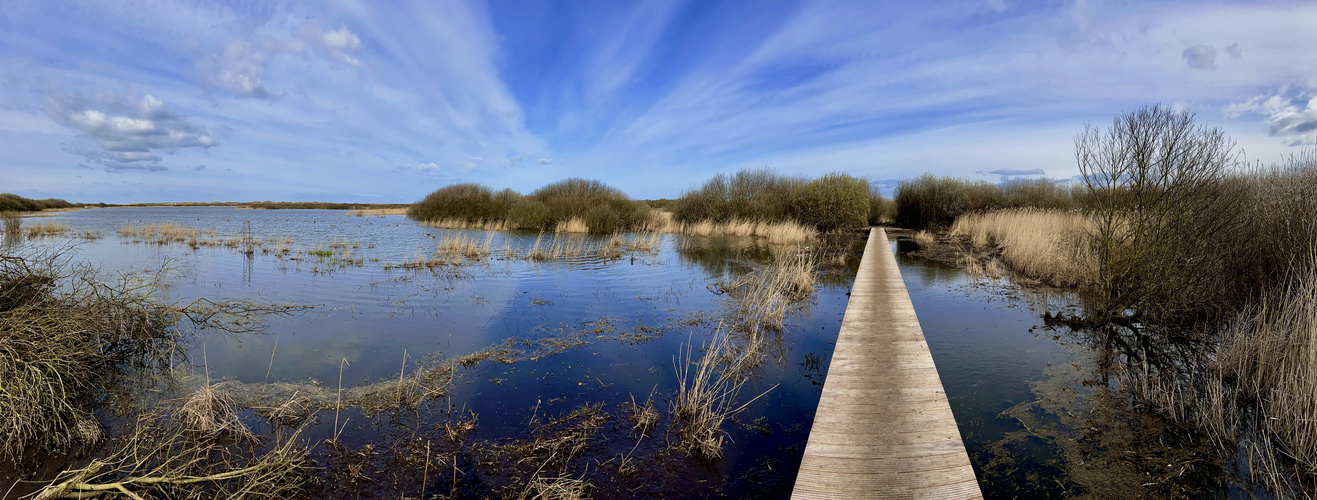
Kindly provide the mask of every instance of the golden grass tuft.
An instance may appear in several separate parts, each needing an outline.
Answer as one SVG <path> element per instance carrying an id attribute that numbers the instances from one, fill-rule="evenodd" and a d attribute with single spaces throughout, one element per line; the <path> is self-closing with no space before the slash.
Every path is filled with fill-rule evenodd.
<path id="1" fill-rule="evenodd" d="M 586 223 L 583 219 L 573 217 L 558 223 L 554 226 L 554 231 L 557 233 L 588 233 L 589 229 Z"/>
<path id="2" fill-rule="evenodd" d="M 967 214 L 956 219 L 951 228 L 951 235 L 966 238 L 975 250 L 990 253 L 999 253 L 1002 261 L 1011 269 L 1028 277 L 1059 286 L 1080 286 L 1096 282 L 1099 269 L 1098 259 L 1088 241 L 1095 230 L 1094 220 L 1078 211 L 1066 211 L 1026 209 L 1009 209 L 991 212 Z"/>
<path id="3" fill-rule="evenodd" d="M 59 221 L 43 221 L 31 225 L 24 230 L 24 235 L 30 238 L 50 237 L 63 236 L 71 232 L 71 228 Z"/>
<path id="4" fill-rule="evenodd" d="M 210 439 L 225 437 L 240 441 L 258 441 L 257 436 L 243 424 L 237 414 L 233 399 L 218 389 L 218 384 L 206 384 L 185 399 L 177 412 L 178 419 L 185 428 L 203 438 Z"/>

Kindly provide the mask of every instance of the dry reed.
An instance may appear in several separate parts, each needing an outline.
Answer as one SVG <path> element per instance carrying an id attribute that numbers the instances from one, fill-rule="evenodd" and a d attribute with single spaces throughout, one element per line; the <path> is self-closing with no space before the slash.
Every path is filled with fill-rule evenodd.
<path id="1" fill-rule="evenodd" d="M 71 230 L 68 226 L 58 221 L 43 221 L 31 225 L 24 230 L 25 236 L 29 238 L 54 237 L 67 235 Z"/>
<path id="2" fill-rule="evenodd" d="M 1278 296 L 1263 300 L 1232 334 L 1221 353 L 1219 363 L 1224 376 L 1235 381 L 1236 388 L 1245 397 L 1256 402 L 1261 416 L 1261 425 L 1281 453 L 1293 460 L 1301 472 L 1310 477 L 1317 476 L 1317 402 L 1317 254 L 1293 274 L 1290 283 Z"/>
<path id="3" fill-rule="evenodd" d="M 1080 286 L 1096 282 L 1098 270 L 1097 257 L 1088 241 L 1095 229 L 1091 218 L 1079 212 L 1026 209 L 1009 209 L 983 213 L 966 214 L 956 219 L 951 228 L 951 235 L 967 238 L 974 249 L 990 253 L 999 253 L 1003 262 L 1013 270 L 1028 277 L 1059 286 Z"/>
<path id="4" fill-rule="evenodd" d="M 673 363 L 678 379 L 677 392 L 672 402 L 673 412 L 684 424 L 681 430 L 681 446 L 689 452 L 711 460 L 722 457 L 722 447 L 729 434 L 722 427 L 723 422 L 741 412 L 751 403 L 777 386 L 738 406 L 736 400 L 742 388 L 748 380 L 736 367 L 746 364 L 746 358 L 754 354 L 743 349 L 737 349 L 729 331 L 721 325 L 714 332 L 709 341 L 701 346 L 699 359 L 694 359 L 693 342 L 686 342 Z"/>

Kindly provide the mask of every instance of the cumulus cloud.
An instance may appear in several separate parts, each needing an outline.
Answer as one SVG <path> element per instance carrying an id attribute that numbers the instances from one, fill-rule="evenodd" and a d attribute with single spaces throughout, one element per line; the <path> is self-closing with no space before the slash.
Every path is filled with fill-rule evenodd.
<path id="1" fill-rule="evenodd" d="M 1247 114 L 1263 115 L 1271 136 L 1284 139 L 1287 144 L 1293 146 L 1317 144 L 1317 91 L 1311 90 L 1295 91 L 1287 88 L 1283 88 L 1275 94 L 1265 94 L 1253 97 L 1247 101 L 1226 106 L 1225 110 L 1226 116 L 1232 118 Z"/>
<path id="2" fill-rule="evenodd" d="M 319 26 L 309 22 L 301 25 L 298 31 L 298 36 L 306 43 L 313 47 L 323 56 L 333 61 L 355 67 L 359 66 L 360 62 L 349 54 L 361 48 L 361 42 L 358 36 L 347 29 L 345 25 L 340 25 L 339 29 L 332 31 L 323 31 Z"/>
<path id="3" fill-rule="evenodd" d="M 1242 55 L 1242 51 L 1240 48 L 1238 42 L 1230 44 L 1224 47 L 1224 51 L 1233 59 L 1239 59 Z"/>
<path id="4" fill-rule="evenodd" d="M 538 164 L 543 165 L 552 164 L 554 160 L 547 158 L 540 158 L 535 162 Z"/>
<path id="5" fill-rule="evenodd" d="M 163 159 L 160 153 L 172 154 L 183 148 L 208 148 L 219 145 L 208 130 L 196 124 L 188 117 L 168 110 L 163 101 L 149 94 L 135 100 L 106 93 L 93 100 L 76 93 L 50 95 L 47 104 L 47 113 L 55 122 L 78 131 L 95 145 L 71 145 L 71 151 L 101 165 L 118 169 L 139 162 L 157 162 Z M 148 167 L 132 167 L 145 170 L 164 170 L 159 164 Z"/>
<path id="6" fill-rule="evenodd" d="M 1182 53 L 1182 57 L 1187 63 L 1189 67 L 1194 69 L 1209 70 L 1215 69 L 1215 63 L 1217 52 L 1214 47 L 1205 45 L 1195 45 L 1186 49 Z"/>

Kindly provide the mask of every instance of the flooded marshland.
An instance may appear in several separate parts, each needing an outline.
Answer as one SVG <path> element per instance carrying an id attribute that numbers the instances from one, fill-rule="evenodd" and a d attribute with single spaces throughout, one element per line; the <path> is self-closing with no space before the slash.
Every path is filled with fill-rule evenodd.
<path id="1" fill-rule="evenodd" d="M 419 226 L 401 216 L 352 216 L 344 211 L 177 208 L 84 209 L 43 219 L 68 226 L 62 235 L 11 240 L 6 251 L 73 245 L 72 254 L 107 271 L 169 268 L 168 300 L 184 303 L 202 299 L 299 306 L 288 314 L 267 316 L 254 334 L 200 332 L 159 372 L 95 416 L 113 434 L 132 418 L 132 406 L 186 397 L 201 388 L 214 388 L 238 406 L 237 418 L 271 447 L 290 438 L 309 444 L 313 472 L 305 490 L 314 497 L 521 497 L 581 494 L 597 497 L 787 497 L 798 469 L 864 240 L 832 241 L 811 292 L 782 303 L 776 319 L 766 317 L 756 352 L 748 356 L 740 343 L 717 349 L 718 335 L 747 314 L 743 286 L 796 253 L 734 240 L 659 235 L 615 237 L 445 230 Z M 969 276 L 959 269 L 911 255 L 915 242 L 896 236 L 892 246 L 986 497 L 1252 496 L 1237 458 L 1214 453 L 1197 438 L 1130 406 L 1111 379 L 1111 346 L 1056 319 L 1083 314 L 1075 297 Z M 681 394 L 701 377 L 700 359 L 716 357 L 738 374 L 724 376 L 728 417 L 692 436 L 691 428 L 702 416 L 685 408 Z M 87 456 L 40 456 L 49 465 L 83 464 Z M 50 479 L 51 469 L 35 469 L 36 479 Z"/>
<path id="2" fill-rule="evenodd" d="M 862 239 L 840 243 L 829 271 L 814 281 L 814 290 L 782 309 L 781 327 L 764 329 L 766 340 L 729 403 L 735 411 L 706 438 L 718 440 L 718 457 L 709 457 L 682 444 L 685 422 L 674 408 L 679 366 L 701 359 L 701 350 L 738 306 L 737 281 L 782 260 L 782 251 L 721 239 L 680 239 L 673 235 L 611 237 L 447 230 L 418 226 L 402 216 L 353 216 L 344 211 L 207 208 L 121 208 L 85 210 L 26 220 L 28 227 L 48 220 L 70 228 L 63 236 L 25 238 L 6 251 L 73 244 L 72 255 L 107 271 L 168 267 L 170 302 L 187 303 L 197 299 L 307 306 L 288 315 L 267 316 L 259 334 L 200 333 L 137 400 L 169 400 L 210 385 L 237 403 L 242 421 L 270 441 L 300 427 L 298 438 L 313 444 L 311 459 L 321 470 L 307 489 L 314 495 L 356 497 L 441 496 L 514 496 L 540 483 L 582 481 L 596 497 L 775 496 L 788 491 L 803 449 L 846 301 L 848 287 Z M 96 416 L 112 431 L 125 416 L 107 411 Z M 458 240 L 470 245 L 436 253 L 436 246 Z"/>

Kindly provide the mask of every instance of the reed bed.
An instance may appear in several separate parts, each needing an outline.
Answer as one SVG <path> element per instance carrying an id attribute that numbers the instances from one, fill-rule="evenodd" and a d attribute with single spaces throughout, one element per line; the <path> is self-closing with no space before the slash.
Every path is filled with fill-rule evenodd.
<path id="1" fill-rule="evenodd" d="M 732 237 L 761 239 L 773 244 L 792 244 L 813 241 L 817 239 L 820 233 L 814 227 L 789 220 L 776 222 L 755 220 L 731 219 L 720 222 L 709 219 L 692 222 L 676 222 L 669 212 L 657 211 L 655 216 L 647 228 L 654 231 L 701 237 Z"/>
<path id="2" fill-rule="evenodd" d="M 23 232 L 26 237 L 31 238 L 54 237 L 64 236 L 73 231 L 68 226 L 58 221 L 43 221 L 31 225 L 25 228 Z"/>
<path id="3" fill-rule="evenodd" d="M 555 225 L 554 230 L 557 233 L 587 233 L 591 232 L 584 219 L 572 217 Z"/>
<path id="4" fill-rule="evenodd" d="M 1233 381 L 1241 396 L 1255 404 L 1259 412 L 1259 421 L 1280 453 L 1292 460 L 1299 472 L 1310 479 L 1317 477 L 1317 414 L 1317 253 L 1307 261 L 1296 266 L 1297 270 L 1283 291 L 1264 300 L 1243 318 L 1227 340 L 1218 360 L 1222 378 Z"/>
<path id="5" fill-rule="evenodd" d="M 495 231 L 503 231 L 509 229 L 505 221 L 501 219 L 479 219 L 473 220 L 457 218 L 441 218 L 439 219 L 418 221 L 420 224 L 430 227 L 441 229 L 461 229 Z"/>
<path id="6" fill-rule="evenodd" d="M 1050 211 L 1030 209 L 1008 209 L 982 213 L 966 214 L 956 219 L 950 230 L 950 235 L 966 238 L 974 250 L 1000 255 L 1003 262 L 1012 269 L 1028 277 L 1059 286 L 1081 286 L 1093 283 L 1097 280 L 1098 261 L 1089 239 L 1095 231 L 1095 223 L 1087 214 L 1073 211 Z M 921 240 L 921 233 L 916 234 L 916 242 Z"/>
<path id="7" fill-rule="evenodd" d="M 404 207 L 399 208 L 384 208 L 368 209 L 354 210 L 347 213 L 345 215 L 358 217 L 373 216 L 383 217 L 389 215 L 406 215 L 408 208 Z"/>

